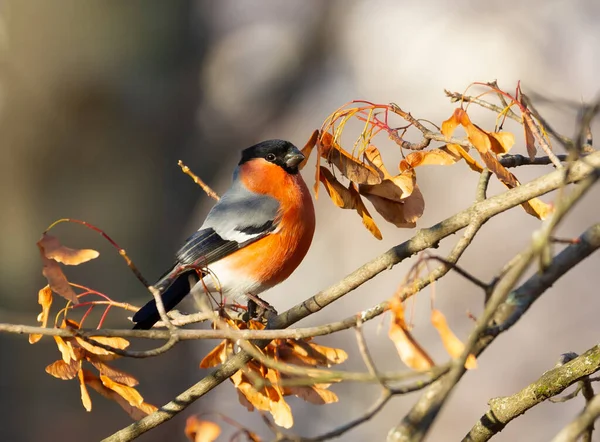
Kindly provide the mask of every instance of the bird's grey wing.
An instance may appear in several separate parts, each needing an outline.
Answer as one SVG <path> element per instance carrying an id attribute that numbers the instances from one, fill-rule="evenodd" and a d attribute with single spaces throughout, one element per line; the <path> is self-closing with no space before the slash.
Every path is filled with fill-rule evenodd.
<path id="1" fill-rule="evenodd" d="M 248 191 L 234 175 L 234 183 L 211 210 L 201 228 L 191 236 L 177 254 L 177 260 L 180 265 L 200 264 L 205 266 L 219 260 L 241 248 L 267 235 L 276 229 L 279 221 L 279 202 L 270 196 L 258 194 Z"/>

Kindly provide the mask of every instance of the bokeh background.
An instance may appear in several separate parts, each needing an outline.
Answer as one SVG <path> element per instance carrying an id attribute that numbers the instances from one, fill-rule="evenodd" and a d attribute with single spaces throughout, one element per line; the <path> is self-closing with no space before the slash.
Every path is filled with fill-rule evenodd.
<path id="1" fill-rule="evenodd" d="M 84 219 L 102 228 L 124 247 L 149 280 L 160 276 L 184 238 L 197 227 L 212 203 L 176 166 L 180 158 L 220 193 L 227 188 L 239 150 L 266 138 L 288 138 L 301 147 L 328 114 L 347 101 L 360 98 L 382 102 L 394 101 L 417 116 L 441 123 L 455 108 L 444 96 L 443 89 L 463 91 L 471 82 L 498 79 L 502 87 L 513 88 L 520 79 L 525 90 L 552 99 L 539 105 L 557 129 L 572 135 L 577 109 L 559 100 L 590 101 L 599 93 L 600 3 L 594 0 L 471 1 L 261 0 L 82 1 L 4 0 L 0 2 L 0 322 L 34 324 L 38 312 L 37 290 L 45 284 L 35 241 L 52 220 L 65 217 Z M 481 356 L 478 369 L 463 378 L 428 437 L 432 441 L 458 441 L 485 411 L 489 398 L 514 393 L 553 366 L 562 352 L 585 350 L 598 342 L 599 277 L 600 255 L 596 254 L 558 282 L 515 327 Z M 131 422 L 118 406 L 92 393 L 93 411 L 87 414 L 80 405 L 78 384 L 49 377 L 43 368 L 60 356 L 50 338 L 30 347 L 25 337 L 0 335 L 0 441 L 97 441 Z M 415 233 L 380 223 L 385 238 L 380 242 L 371 237 L 355 214 L 334 208 L 325 195 L 317 201 L 318 230 L 308 258 L 288 281 L 264 296 L 281 311 L 335 282 L 365 262 Z M 55 232 L 69 245 L 99 249 L 101 259 L 67 271 L 69 277 L 124 301 L 142 305 L 148 296 L 114 251 L 101 237 L 77 225 L 60 225 Z M 197 364 L 214 343 L 189 341 L 157 359 L 121 362 L 142 381 L 139 388 L 147 400 L 160 406 L 206 374 Z M 491 278 L 506 261 L 526 245 L 539 222 L 517 208 L 488 223 L 462 260 L 462 265 L 481 278 Z M 451 167 L 427 167 L 419 171 L 419 181 L 426 200 L 426 211 L 418 226 L 427 227 L 472 203 L 477 177 L 461 164 Z M 319 408 L 291 398 L 298 434 L 314 436 L 359 416 L 379 394 L 376 385 L 334 385 L 341 402 Z M 139 439 L 145 441 L 182 441 L 186 415 L 210 411 L 226 414 L 264 436 L 270 435 L 259 416 L 243 409 L 232 386 L 226 382 L 169 422 Z M 546 441 L 581 410 L 581 398 L 562 404 L 542 404 L 515 421 L 494 439 L 501 441 Z M 343 318 L 391 296 L 412 264 L 412 260 L 387 272 L 301 324 L 309 326 Z M 435 301 L 459 336 L 465 338 L 471 324 L 465 312 L 481 313 L 483 293 L 453 274 L 435 285 Z M 349 441 L 384 440 L 387 431 L 403 417 L 418 395 L 395 398 L 377 417 L 341 438 Z M 419 294 L 414 310 L 415 335 L 439 362 L 448 358 L 428 320 L 431 289 Z M 381 370 L 402 367 L 380 319 L 365 327 L 368 341 Z M 562 236 L 572 237 L 600 218 L 599 190 L 593 190 L 559 229 Z M 364 369 L 352 332 L 319 340 L 349 352 L 348 370 Z M 398 149 L 382 138 L 380 146 L 387 158 L 399 157 Z M 127 327 L 126 315 L 113 311 L 108 326 Z M 545 172 L 548 167 L 516 171 L 523 181 Z M 493 125 L 493 114 L 480 112 L 476 118 L 483 125 Z M 440 252 L 447 251 L 455 238 L 441 243 Z M 312 186 L 312 167 L 307 167 L 305 177 Z M 516 151 L 524 154 L 522 139 Z"/>

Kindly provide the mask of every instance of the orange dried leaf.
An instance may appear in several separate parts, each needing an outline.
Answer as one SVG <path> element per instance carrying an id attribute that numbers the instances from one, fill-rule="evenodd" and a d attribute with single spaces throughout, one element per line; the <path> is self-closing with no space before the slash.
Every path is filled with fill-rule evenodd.
<path id="1" fill-rule="evenodd" d="M 46 327 L 51 306 L 53 298 L 52 297 L 52 291 L 48 285 L 41 289 L 38 293 L 38 302 L 42 307 L 42 312 L 37 316 L 37 321 L 40 322 L 42 327 Z M 33 344 L 37 342 L 41 339 L 42 335 L 40 334 L 29 334 L 29 343 Z"/>
<path id="2" fill-rule="evenodd" d="M 308 402 L 316 405 L 320 405 L 338 402 L 338 398 L 336 394 L 328 390 L 314 386 L 289 386 L 284 388 L 285 395 L 294 395 Z"/>
<path id="3" fill-rule="evenodd" d="M 352 198 L 350 193 L 347 188 L 338 181 L 328 168 L 320 165 L 320 171 L 319 180 L 323 183 L 328 194 L 335 205 L 341 208 L 348 209 L 352 209 L 353 207 Z"/>
<path id="4" fill-rule="evenodd" d="M 484 154 L 480 154 L 486 165 L 499 179 L 507 188 L 511 189 L 519 186 L 521 184 L 516 177 L 498 161 L 494 154 L 490 152 Z M 521 205 L 525 211 L 531 215 L 543 220 L 553 211 L 552 207 L 537 198 L 535 198 Z"/>
<path id="5" fill-rule="evenodd" d="M 83 370 L 85 383 L 106 398 L 117 402 L 128 414 L 133 420 L 138 420 L 157 410 L 158 409 L 154 405 L 143 402 L 137 406 L 132 406 L 116 392 L 104 386 L 100 379 L 92 373 L 86 370 Z"/>
<path id="6" fill-rule="evenodd" d="M 93 336 L 88 338 L 101 344 L 113 347 L 119 349 L 124 349 L 128 347 L 129 343 L 126 339 L 119 337 Z M 114 353 L 110 351 L 100 347 L 96 346 L 89 342 L 79 337 L 75 338 L 79 345 L 87 351 L 96 355 L 114 355 Z"/>
<path id="7" fill-rule="evenodd" d="M 554 211 L 553 206 L 549 204 L 544 202 L 538 198 L 534 198 L 521 205 L 527 213 L 542 220 L 546 219 Z"/>
<path id="8" fill-rule="evenodd" d="M 103 385 L 109 389 L 112 390 L 128 402 L 130 406 L 139 407 L 143 402 L 143 397 L 132 387 L 127 386 L 114 381 L 110 378 L 104 375 L 100 375 L 100 379 Z"/>
<path id="9" fill-rule="evenodd" d="M 84 407 L 89 413 L 92 409 L 92 405 L 90 396 L 86 386 L 83 370 L 80 368 L 78 371 L 78 375 L 80 383 L 81 399 Z"/>
<path id="10" fill-rule="evenodd" d="M 358 184 L 377 184 L 381 182 L 383 174 L 372 166 L 365 164 L 357 158 L 354 157 L 341 148 L 338 143 L 333 141 L 333 136 L 327 132 L 321 132 L 318 142 L 320 156 L 332 164 L 347 178 L 351 181 Z"/>
<path id="11" fill-rule="evenodd" d="M 228 355 L 227 346 L 228 340 L 224 340 L 207 354 L 200 363 L 200 368 L 207 368 L 214 367 L 221 364 L 226 360 Z"/>
<path id="12" fill-rule="evenodd" d="M 299 170 L 304 168 L 314 148 L 317 144 L 317 142 L 319 135 L 319 131 L 318 129 L 314 131 L 304 147 L 300 150 L 305 157 L 305 158 L 298 166 Z"/>
<path id="13" fill-rule="evenodd" d="M 397 298 L 393 298 L 390 305 L 393 316 L 388 335 L 394 344 L 401 359 L 407 366 L 415 370 L 426 370 L 431 368 L 435 365 L 433 361 L 412 336 L 407 327 L 404 318 L 404 310 L 401 302 Z"/>
<path id="14" fill-rule="evenodd" d="M 77 358 L 71 343 L 70 341 L 65 341 L 62 337 L 58 336 L 54 336 L 55 341 L 65 363 L 69 364 L 71 360 L 77 360 Z"/>
<path id="15" fill-rule="evenodd" d="M 46 257 L 66 265 L 78 265 L 86 262 L 99 256 L 97 251 L 89 249 L 73 249 L 62 245 L 56 237 L 44 233 L 38 243 L 39 246 L 43 248 Z"/>
<path id="16" fill-rule="evenodd" d="M 425 205 L 423 196 L 416 184 L 411 195 L 399 202 L 384 198 L 380 196 L 364 192 L 361 185 L 361 192 L 374 207 L 377 212 L 387 221 L 393 224 L 397 227 L 404 228 L 411 228 L 416 226 L 416 222 L 423 214 Z"/>
<path id="17" fill-rule="evenodd" d="M 292 427 L 294 422 L 292 412 L 291 414 L 291 409 L 285 400 L 281 397 L 280 401 L 271 401 L 270 412 L 276 424 L 281 427 L 288 429 Z"/>
<path id="18" fill-rule="evenodd" d="M 264 394 L 256 390 L 246 377 L 238 370 L 239 375 L 238 376 L 239 378 L 236 385 L 236 381 L 233 375 L 231 379 L 236 387 L 243 395 L 250 404 L 256 408 L 263 411 L 270 411 L 270 399 Z M 241 400 L 240 402 L 245 405 Z"/>
<path id="19" fill-rule="evenodd" d="M 98 360 L 91 355 L 88 355 L 86 359 L 99 371 L 99 373 L 110 378 L 114 381 L 119 383 L 130 387 L 134 387 L 140 383 L 135 377 L 128 373 L 116 368 L 110 366 L 99 360 Z"/>
<path id="20" fill-rule="evenodd" d="M 464 345 L 456 336 L 449 327 L 445 317 L 441 311 L 433 309 L 431 313 L 431 322 L 438 332 L 442 340 L 444 346 L 449 355 L 453 358 L 458 358 L 464 350 Z M 470 353 L 465 363 L 465 369 L 473 369 L 477 368 L 477 362 L 475 356 Z"/>
<path id="21" fill-rule="evenodd" d="M 378 239 L 382 238 L 381 233 L 367 209 L 358 192 L 354 187 L 352 181 L 347 188 L 339 182 L 327 167 L 320 166 L 320 170 L 319 179 L 324 185 L 327 192 L 334 203 L 339 207 L 345 209 L 354 209 L 361 217 L 366 228 Z"/>
<path id="22" fill-rule="evenodd" d="M 324 365 L 328 366 L 340 364 L 344 362 L 348 359 L 348 355 L 345 351 L 341 349 L 323 346 L 311 342 L 307 344 L 312 350 L 325 357 L 324 362 L 320 365 Z"/>
<path id="23" fill-rule="evenodd" d="M 446 146 L 439 149 L 446 149 L 453 154 L 460 155 L 466 162 L 469 167 L 476 172 L 480 173 L 483 171 L 483 167 L 474 159 L 472 158 L 462 146 L 454 144 L 449 144 Z"/>
<path id="24" fill-rule="evenodd" d="M 217 439 L 221 432 L 219 425 L 211 421 L 200 420 L 195 416 L 191 416 L 186 420 L 185 433 L 186 437 L 192 442 L 213 442 Z"/>
<path id="25" fill-rule="evenodd" d="M 77 376 L 79 371 L 81 367 L 81 361 L 72 360 L 68 363 L 60 359 L 49 365 L 44 369 L 47 373 L 55 377 L 60 379 L 67 380 L 73 379 Z"/>
<path id="26" fill-rule="evenodd" d="M 491 142 L 491 150 L 497 154 L 503 154 L 508 153 L 515 143 L 515 139 L 513 134 L 508 132 L 488 132 Z"/>
<path id="27" fill-rule="evenodd" d="M 441 132 L 448 140 L 452 136 L 455 130 L 460 124 L 461 116 L 464 111 L 460 108 L 456 108 L 451 117 L 442 123 Z"/>

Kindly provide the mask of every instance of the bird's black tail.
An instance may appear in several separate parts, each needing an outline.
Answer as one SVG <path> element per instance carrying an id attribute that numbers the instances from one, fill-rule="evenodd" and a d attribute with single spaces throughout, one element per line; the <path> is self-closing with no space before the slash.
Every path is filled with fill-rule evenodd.
<path id="1" fill-rule="evenodd" d="M 180 273 L 174 280 L 170 281 L 169 278 L 171 272 L 167 273 L 155 286 L 158 290 L 162 292 L 161 296 L 166 312 L 170 311 L 189 293 L 192 286 L 199 281 L 195 270 Z M 149 329 L 161 319 L 154 299 L 152 299 L 134 314 L 132 319 L 135 324 L 133 329 Z"/>

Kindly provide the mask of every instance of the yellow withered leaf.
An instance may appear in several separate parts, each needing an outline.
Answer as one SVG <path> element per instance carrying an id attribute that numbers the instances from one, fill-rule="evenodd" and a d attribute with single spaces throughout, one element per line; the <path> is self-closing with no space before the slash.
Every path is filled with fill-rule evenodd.
<path id="1" fill-rule="evenodd" d="M 104 375 L 100 375 L 100 379 L 103 385 L 109 389 L 112 390 L 128 402 L 130 406 L 139 407 L 143 402 L 143 398 L 135 388 L 113 381 L 110 377 Z"/>
<path id="2" fill-rule="evenodd" d="M 213 442 L 217 439 L 221 432 L 219 425 L 213 422 L 199 419 L 195 416 L 191 416 L 186 420 L 185 433 L 186 437 L 192 442 Z"/>
<path id="3" fill-rule="evenodd" d="M 83 370 L 79 367 L 78 374 L 80 383 L 80 387 L 81 397 L 82 403 L 86 411 L 90 412 L 92 409 L 92 405 L 90 396 L 86 386 Z"/>
<path id="4" fill-rule="evenodd" d="M 394 344 L 401 359 L 407 366 L 415 370 L 426 370 L 432 368 L 435 364 L 431 358 L 414 339 L 409 331 L 404 319 L 404 309 L 401 301 L 396 298 L 392 298 L 390 302 L 390 309 L 392 313 L 392 319 L 388 335 Z"/>
<path id="5" fill-rule="evenodd" d="M 42 307 L 42 312 L 37 316 L 37 321 L 40 322 L 42 327 L 46 327 L 51 306 L 53 298 L 52 295 L 52 291 L 49 285 L 47 285 L 38 292 L 38 302 Z M 29 334 L 29 343 L 33 344 L 37 342 L 41 339 L 42 335 L 40 334 Z"/>
<path id="6" fill-rule="evenodd" d="M 442 340 L 444 346 L 449 355 L 453 358 L 456 358 L 460 356 L 464 350 L 464 345 L 452 331 L 448 325 L 445 317 L 442 312 L 434 308 L 431 313 L 431 322 L 438 332 Z M 465 369 L 473 369 L 477 368 L 477 360 L 473 354 L 470 353 L 465 363 Z"/>

